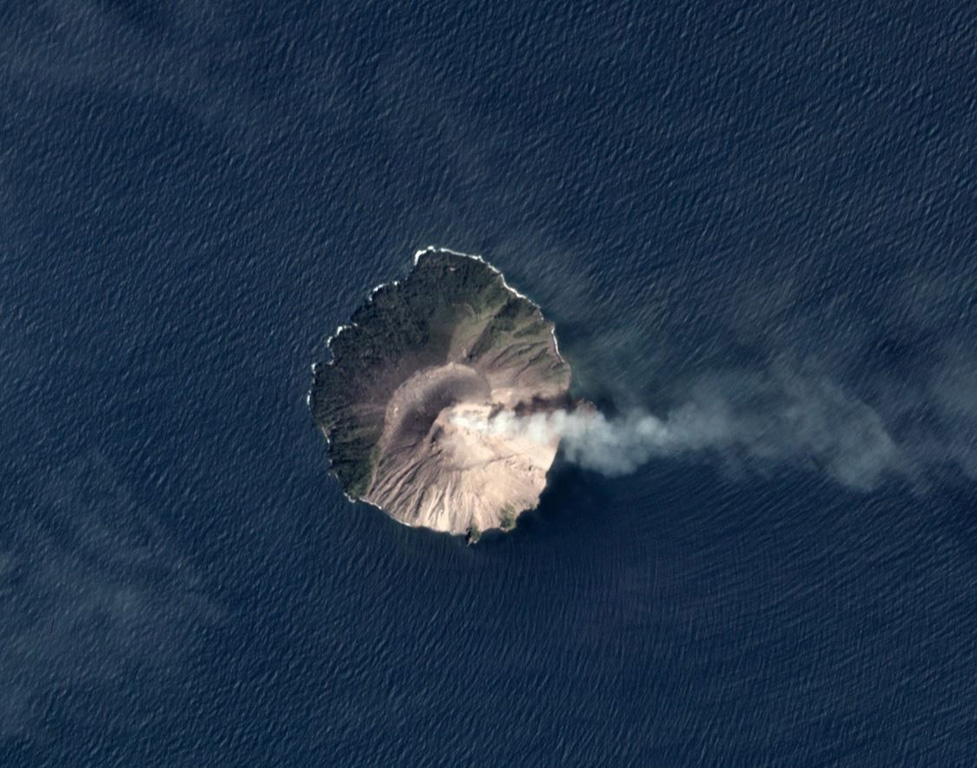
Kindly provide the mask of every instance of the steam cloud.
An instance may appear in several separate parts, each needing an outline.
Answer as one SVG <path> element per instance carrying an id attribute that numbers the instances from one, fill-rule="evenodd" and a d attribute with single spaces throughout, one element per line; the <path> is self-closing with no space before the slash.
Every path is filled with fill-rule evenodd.
<path id="1" fill-rule="evenodd" d="M 587 411 L 538 413 L 520 417 L 505 411 L 486 421 L 465 426 L 496 434 L 519 434 L 541 442 L 560 437 L 564 456 L 574 464 L 609 475 L 627 474 L 653 458 L 713 453 L 725 461 L 741 461 L 755 467 L 786 462 L 825 473 L 840 484 L 863 490 L 871 490 L 887 477 L 898 476 L 909 479 L 917 476 L 928 461 L 955 459 L 968 475 L 971 456 L 923 456 L 917 446 L 897 442 L 876 410 L 826 380 L 786 377 L 729 376 L 705 381 L 693 388 L 688 401 L 660 417 L 639 410 L 614 418 Z"/>

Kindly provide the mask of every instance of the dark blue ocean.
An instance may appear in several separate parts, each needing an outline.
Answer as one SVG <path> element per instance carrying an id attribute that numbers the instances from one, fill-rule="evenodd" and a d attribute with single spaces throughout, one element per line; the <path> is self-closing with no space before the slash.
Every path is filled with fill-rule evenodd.
<path id="1" fill-rule="evenodd" d="M 977 762 L 977 13 L 971 2 L 718 3 L 250 3 L 58 0 L 0 5 L 0 766 L 974 766 Z M 709 403 L 738 415 L 734 438 L 648 459 L 632 472 L 610 478 L 560 459 L 538 510 L 522 516 L 513 535 L 487 535 L 479 545 L 398 525 L 373 508 L 344 500 L 305 404 L 312 363 L 328 359 L 324 341 L 378 283 L 405 276 L 414 250 L 432 244 L 484 255 L 553 319 L 577 393 L 612 413 L 649 412 L 664 418 L 684 405 Z"/>

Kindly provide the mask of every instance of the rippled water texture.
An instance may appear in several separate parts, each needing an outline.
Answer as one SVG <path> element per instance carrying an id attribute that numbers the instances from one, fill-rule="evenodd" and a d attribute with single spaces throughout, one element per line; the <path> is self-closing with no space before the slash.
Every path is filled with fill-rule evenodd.
<path id="1" fill-rule="evenodd" d="M 3 146 L 0 181 L 0 403 L 2 451 L 0 557 L 0 765 L 603 765 L 974 765 L 976 392 L 974 178 L 974 9 L 965 3 L 800 6 L 681 3 L 488 7 L 470 3 L 216 6 L 73 1 L 9 8 L 0 27 Z M 648 455 L 634 472 L 612 478 L 561 460 L 539 507 L 508 536 L 486 536 L 479 545 L 397 525 L 376 509 L 344 501 L 305 406 L 310 366 L 374 285 L 406 275 L 415 249 L 431 243 L 485 256 L 553 319 L 579 395 L 595 400 L 611 417 L 696 415 L 706 436 L 726 417 L 726 438 Z"/>

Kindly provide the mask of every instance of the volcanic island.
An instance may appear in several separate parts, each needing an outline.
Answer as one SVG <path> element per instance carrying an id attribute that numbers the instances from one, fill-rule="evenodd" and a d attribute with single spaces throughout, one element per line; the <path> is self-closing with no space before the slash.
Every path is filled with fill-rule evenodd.
<path id="1" fill-rule="evenodd" d="M 309 404 L 315 423 L 329 442 L 330 467 L 349 499 L 367 501 L 403 524 L 468 536 L 472 542 L 489 529 L 510 530 L 521 512 L 535 508 L 560 445 L 558 437 L 485 429 L 500 414 L 513 417 L 576 407 L 569 395 L 570 368 L 559 352 L 553 326 L 543 316 L 539 307 L 507 285 L 502 274 L 481 258 L 430 246 L 416 253 L 414 268 L 404 280 L 380 286 L 328 342 L 332 362 L 315 366 Z"/>

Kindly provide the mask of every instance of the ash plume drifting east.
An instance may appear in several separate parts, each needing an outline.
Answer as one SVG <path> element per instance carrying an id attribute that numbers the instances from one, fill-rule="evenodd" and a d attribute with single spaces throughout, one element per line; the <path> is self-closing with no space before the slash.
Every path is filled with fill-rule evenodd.
<path id="1" fill-rule="evenodd" d="M 563 458 L 579 466 L 611 476 L 630 473 L 654 458 L 682 457 L 690 459 L 712 457 L 758 469 L 786 464 L 821 473 L 846 486 L 860 490 L 871 490 L 888 478 L 915 479 L 935 464 L 956 464 L 971 475 L 973 455 L 935 451 L 936 439 L 920 445 L 897 439 L 878 411 L 825 378 L 796 375 L 739 374 L 704 378 L 689 391 L 687 399 L 659 416 L 639 409 L 609 417 L 593 409 L 560 409 L 522 414 L 505 411 L 479 421 L 462 418 L 464 427 L 494 434 L 520 435 L 545 443 L 559 437 Z"/>

